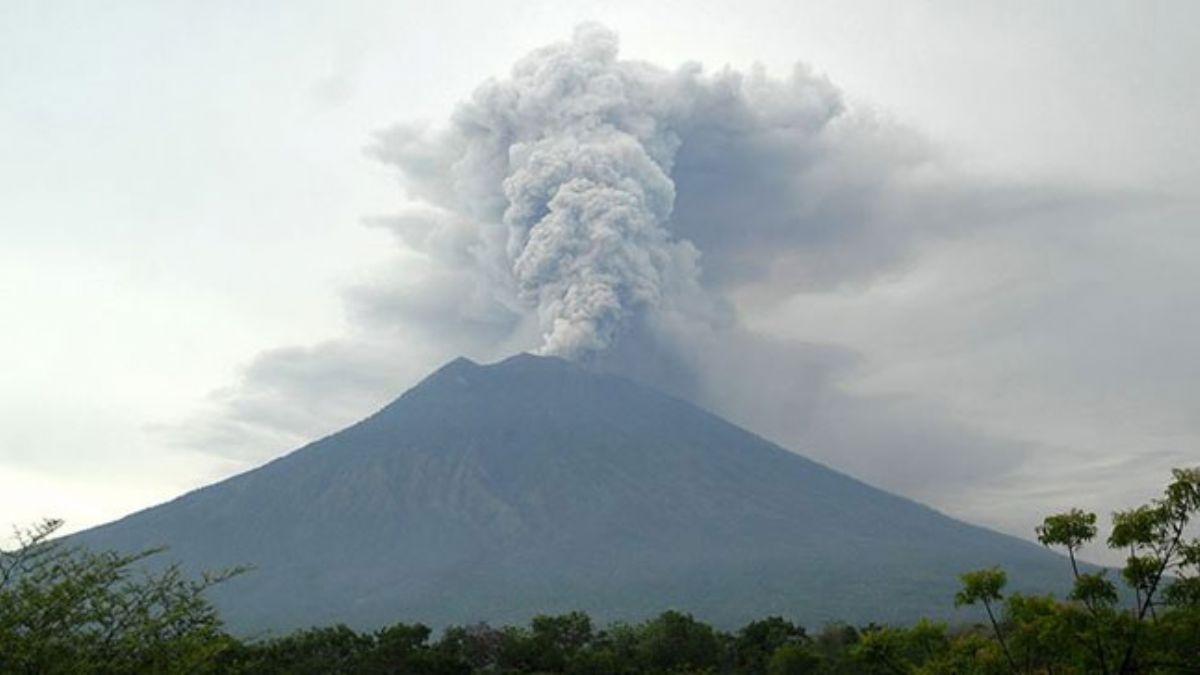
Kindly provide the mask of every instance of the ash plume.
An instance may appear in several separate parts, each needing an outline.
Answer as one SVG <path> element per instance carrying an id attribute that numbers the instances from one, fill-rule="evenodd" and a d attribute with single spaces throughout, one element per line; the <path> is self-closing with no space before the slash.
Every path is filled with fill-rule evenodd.
<path id="1" fill-rule="evenodd" d="M 929 247 L 962 240 L 1044 231 L 1058 220 L 1078 221 L 1113 205 L 1054 185 L 1033 185 L 965 176 L 923 138 L 862 106 L 851 106 L 830 82 L 801 64 L 780 78 L 760 68 L 709 71 L 692 62 L 673 69 L 620 58 L 616 34 L 598 25 L 583 25 L 567 41 L 536 50 L 517 63 L 507 76 L 485 82 L 443 123 L 402 123 L 377 134 L 369 152 L 397 172 L 407 200 L 397 212 L 368 222 L 396 236 L 397 260 L 344 292 L 349 332 L 322 344 L 263 352 L 243 373 L 242 382 L 214 394 L 214 412 L 185 427 L 187 445 L 255 459 L 344 426 L 383 404 L 426 372 L 459 355 L 486 362 L 527 350 L 561 356 L 630 377 L 697 403 L 782 444 L 909 496 L 933 496 L 929 472 L 959 480 L 1014 471 L 1033 451 L 1032 445 L 960 422 L 933 405 L 906 396 L 854 393 L 848 385 L 864 371 L 863 357 L 831 332 L 828 344 L 791 338 L 781 327 L 816 322 L 805 303 L 856 294 L 907 271 Z"/>
<path id="2" fill-rule="evenodd" d="M 484 84 L 458 110 L 448 127 L 430 135 L 423 129 L 402 126 L 382 135 L 375 153 L 401 170 L 413 196 L 465 219 L 476 230 L 469 260 L 494 263 L 480 268 L 501 276 L 480 282 L 511 288 L 514 303 L 535 310 L 543 353 L 579 359 L 593 359 L 630 333 L 632 325 L 682 313 L 693 319 L 718 313 L 719 301 L 702 285 L 702 260 L 709 256 L 686 236 L 690 228 L 721 227 L 752 237 L 759 224 L 751 211 L 720 224 L 678 223 L 673 219 L 678 185 L 674 176 L 681 150 L 694 143 L 709 147 L 714 139 L 726 146 L 773 135 L 808 138 L 817 134 L 843 109 L 837 92 L 823 80 L 800 71 L 789 81 L 772 81 L 759 72 L 749 77 L 730 71 L 707 77 L 696 64 L 671 71 L 643 63 L 618 59 L 617 35 L 598 25 L 579 26 L 571 41 L 538 50 L 516 64 L 509 78 Z M 722 159 L 690 154 L 694 174 L 712 173 L 705 165 Z"/>

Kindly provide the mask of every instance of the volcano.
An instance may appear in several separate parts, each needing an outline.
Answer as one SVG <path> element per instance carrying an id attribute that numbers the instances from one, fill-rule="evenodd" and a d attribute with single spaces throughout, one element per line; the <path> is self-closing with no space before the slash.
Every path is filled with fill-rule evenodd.
<path id="1" fill-rule="evenodd" d="M 235 631 L 260 632 L 342 622 L 361 628 L 405 620 L 433 625 L 522 622 L 536 614 L 583 609 L 599 620 L 637 620 L 673 607 L 727 628 L 771 614 L 789 617 L 815 627 L 830 620 L 892 622 L 951 616 L 958 573 L 999 564 L 1024 590 L 1045 591 L 1063 588 L 1063 559 L 1029 542 L 958 521 L 920 504 L 880 490 L 775 445 L 681 399 L 556 358 L 519 355 L 489 366 L 455 359 L 371 417 L 258 468 L 73 537 L 86 546 L 132 551 L 165 544 L 164 556 L 193 571 L 248 564 L 255 570 L 214 589 L 212 597 Z"/>

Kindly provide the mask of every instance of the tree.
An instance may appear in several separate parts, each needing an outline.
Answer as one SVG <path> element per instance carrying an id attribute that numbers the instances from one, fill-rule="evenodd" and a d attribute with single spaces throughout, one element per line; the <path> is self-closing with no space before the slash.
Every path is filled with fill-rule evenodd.
<path id="1" fill-rule="evenodd" d="M 310 675 L 352 673 L 356 672 L 364 658 L 374 646 L 370 636 L 360 634 L 345 625 L 338 625 L 297 631 L 285 636 L 244 646 L 230 657 L 227 669 L 232 672 L 251 673 L 266 675 Z"/>
<path id="2" fill-rule="evenodd" d="M 642 661 L 652 672 L 694 672 L 719 667 L 721 660 L 721 643 L 715 631 L 708 625 L 695 620 L 691 615 L 669 610 L 643 625 L 639 642 L 639 650 Z"/>
<path id="3" fill-rule="evenodd" d="M 505 632 L 505 641 L 501 651 L 501 666 L 537 672 L 563 672 L 581 649 L 593 639 L 591 617 L 581 612 L 572 612 L 567 614 L 555 616 L 539 615 L 532 618 L 529 630 L 510 630 Z"/>
<path id="4" fill-rule="evenodd" d="M 966 573 L 960 577 L 963 587 L 955 596 L 955 606 L 983 604 L 993 629 L 996 638 L 1000 645 L 1006 660 L 1015 673 L 1017 668 L 993 609 L 993 603 L 998 603 L 1003 600 L 1002 590 L 1008 581 L 1004 571 L 998 568 L 990 568 Z"/>
<path id="5" fill-rule="evenodd" d="M 468 626 L 456 626 L 447 628 L 439 644 L 439 648 L 454 654 L 469 666 L 472 671 L 494 669 L 498 664 L 506 639 L 506 631 L 494 628 L 484 622 Z"/>
<path id="6" fill-rule="evenodd" d="M 777 616 L 752 622 L 743 627 L 734 638 L 735 666 L 742 672 L 750 674 L 761 674 L 767 672 L 773 654 L 786 645 L 803 645 L 808 642 L 805 629 Z M 800 657 L 788 657 L 788 662 L 796 661 Z"/>
<path id="7" fill-rule="evenodd" d="M 51 537 L 60 529 L 63 521 L 50 519 L 16 532 L 16 548 L 0 551 L 0 672 L 78 673 L 205 672 L 214 668 L 219 656 L 235 644 L 223 631 L 218 614 L 204 596 L 206 589 L 244 571 L 239 567 L 191 581 L 174 564 L 157 573 L 144 572 L 143 563 L 163 549 L 153 549 L 129 555 L 109 551 L 97 553 L 64 545 Z"/>
<path id="8" fill-rule="evenodd" d="M 767 675 L 807 675 L 821 672 L 822 660 L 807 647 L 797 643 L 787 643 L 778 647 L 771 656 L 766 669 Z"/>
<path id="9" fill-rule="evenodd" d="M 851 651 L 853 657 L 867 673 L 880 673 L 904 675 L 914 670 L 914 665 L 906 656 L 906 631 L 897 628 L 872 626 L 870 630 L 864 630 L 859 641 Z"/>
<path id="10" fill-rule="evenodd" d="M 1104 572 L 1082 572 L 1077 557 L 1080 548 L 1097 536 L 1096 515 L 1076 509 L 1047 517 L 1036 530 L 1039 541 L 1049 547 L 1062 547 L 1068 556 L 1074 583 L 1067 603 L 1015 595 L 1005 603 L 1007 635 L 993 611 L 1007 579 L 1000 569 L 982 570 L 963 575 L 963 588 L 956 597 L 956 604 L 984 604 L 996 638 L 1012 671 L 1018 671 L 1017 654 L 1024 670 L 1032 672 L 1066 663 L 1089 672 L 1127 674 L 1154 668 L 1176 669 L 1168 672 L 1200 672 L 1200 539 L 1187 537 L 1188 528 L 1200 510 L 1200 468 L 1174 470 L 1162 497 L 1141 506 L 1113 514 L 1113 525 L 1107 543 L 1111 548 L 1128 552 L 1121 576 L 1132 592 L 1133 604 L 1128 610 L 1119 611 L 1120 593 Z"/>
<path id="11" fill-rule="evenodd" d="M 1121 575 L 1134 594 L 1134 605 L 1128 614 L 1118 614 L 1111 611 L 1118 601 L 1117 588 L 1100 573 L 1080 574 L 1075 555 L 1079 548 L 1094 537 L 1096 516 L 1076 509 L 1047 518 L 1037 532 L 1040 541 L 1047 546 L 1063 546 L 1068 553 L 1075 579 L 1071 599 L 1084 604 L 1093 619 L 1088 640 L 1098 661 L 1100 672 L 1136 672 L 1140 648 L 1147 631 L 1147 619 L 1157 619 L 1157 608 L 1170 606 L 1182 608 L 1198 604 L 1190 600 L 1200 588 L 1200 540 L 1186 538 L 1187 526 L 1200 510 L 1200 468 L 1172 470 L 1173 480 L 1165 489 L 1163 497 L 1141 506 L 1113 513 L 1113 528 L 1106 542 L 1111 548 L 1129 553 Z"/>
<path id="12" fill-rule="evenodd" d="M 1104 571 L 1090 574 L 1080 572 L 1077 557 L 1077 553 L 1083 545 L 1092 540 L 1097 532 L 1095 514 L 1073 509 L 1067 512 L 1046 517 L 1042 525 L 1034 529 L 1039 541 L 1047 547 L 1061 546 L 1066 549 L 1074 579 L 1071 599 L 1081 602 L 1090 614 L 1092 624 L 1090 634 L 1085 639 L 1096 659 L 1099 672 L 1106 675 L 1111 672 L 1104 633 L 1106 624 L 1112 624 L 1109 609 L 1118 602 L 1116 586 L 1106 579 Z"/>

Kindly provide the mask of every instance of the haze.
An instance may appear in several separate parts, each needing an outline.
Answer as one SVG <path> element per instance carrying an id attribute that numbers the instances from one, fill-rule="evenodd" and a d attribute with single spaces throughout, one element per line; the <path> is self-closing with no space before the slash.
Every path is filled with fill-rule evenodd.
<path id="1" fill-rule="evenodd" d="M 479 260 L 461 257 L 483 205 L 444 196 L 442 172 L 421 173 L 458 148 L 444 139 L 456 106 L 489 77 L 505 83 L 515 63 L 544 45 L 568 45 L 582 22 L 612 39 L 617 59 L 647 61 L 669 75 L 696 61 L 701 92 L 729 69 L 766 84 L 734 102 L 751 112 L 745 136 L 782 129 L 808 153 L 775 152 L 771 143 L 737 145 L 740 154 L 678 159 L 673 209 L 658 225 L 696 248 L 695 294 L 669 308 L 688 320 L 663 329 L 658 305 L 638 305 L 619 316 L 652 316 L 623 343 L 591 342 L 603 367 L 640 374 L 808 457 L 967 520 L 1028 538 L 1042 514 L 1074 505 L 1106 512 L 1156 495 L 1170 467 L 1196 463 L 1200 434 L 1196 336 L 1200 329 L 1200 149 L 1194 113 L 1200 100 L 1200 16 L 1186 3 L 1077 3 L 1052 6 L 944 3 L 645 3 L 378 3 L 265 5 L 137 3 L 109 9 L 86 3 L 8 2 L 0 11 L 0 310 L 0 513 L 16 524 L 52 514 L 80 530 L 259 464 L 370 413 L 438 365 L 461 354 L 483 361 L 550 346 L 536 299 L 479 301 Z M 796 120 L 838 120 L 835 134 L 809 135 Z M 727 175 L 716 212 L 703 176 Z"/>

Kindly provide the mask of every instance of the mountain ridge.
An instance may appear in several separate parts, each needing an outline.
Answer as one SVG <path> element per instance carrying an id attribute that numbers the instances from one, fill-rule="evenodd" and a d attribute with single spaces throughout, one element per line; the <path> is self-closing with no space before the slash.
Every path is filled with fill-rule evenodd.
<path id="1" fill-rule="evenodd" d="M 455 358 L 367 418 L 266 464 L 74 537 L 80 543 L 128 550 L 163 544 L 190 570 L 252 563 L 258 570 L 215 590 L 214 599 L 238 630 L 275 630 L 342 621 L 364 627 L 405 619 L 435 624 L 524 620 L 536 613 L 585 609 L 601 619 L 637 619 L 672 606 L 726 626 L 773 612 L 805 621 L 904 621 L 927 615 L 949 617 L 958 572 L 1001 563 L 1032 591 L 1063 588 L 1061 558 L 1030 542 L 957 521 L 923 504 L 885 492 L 765 440 L 681 399 L 557 358 L 520 354 L 490 365 Z"/>

